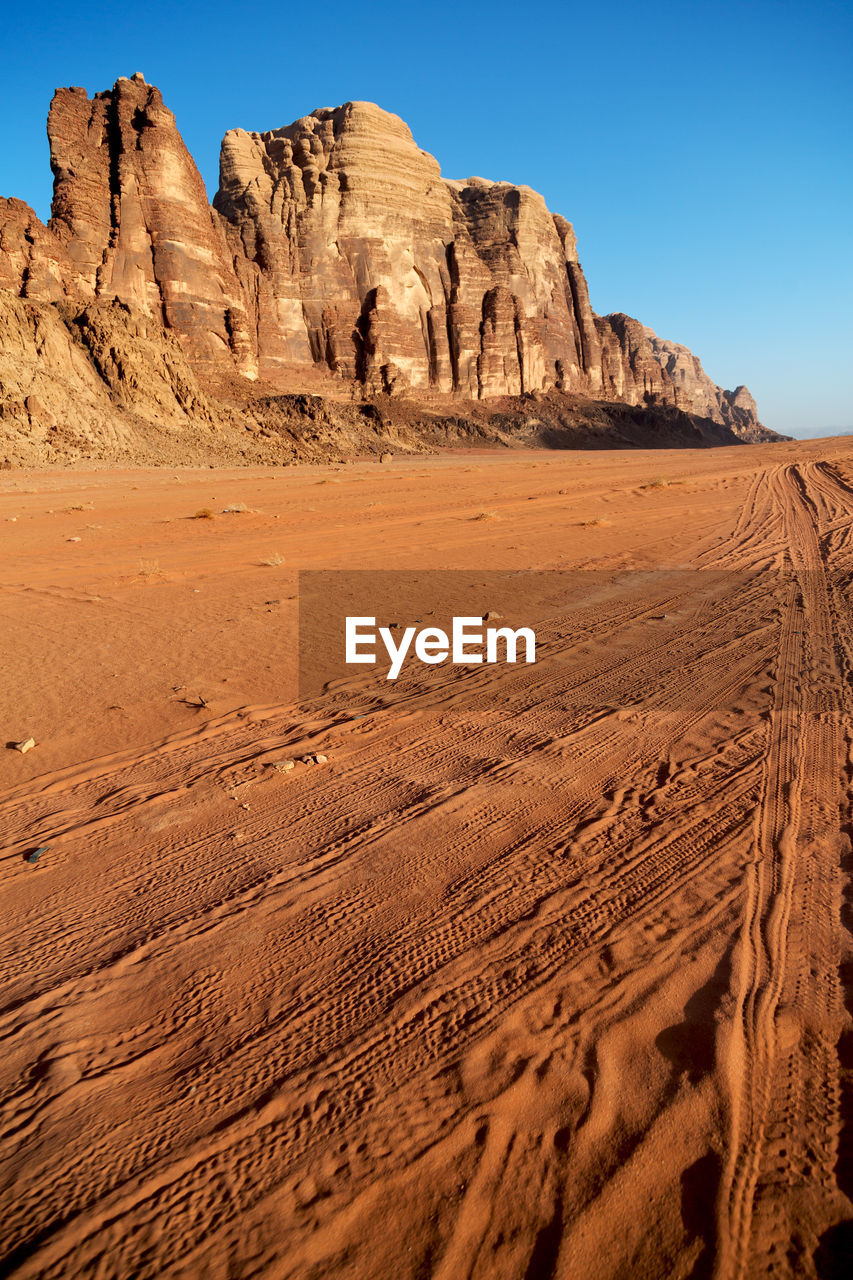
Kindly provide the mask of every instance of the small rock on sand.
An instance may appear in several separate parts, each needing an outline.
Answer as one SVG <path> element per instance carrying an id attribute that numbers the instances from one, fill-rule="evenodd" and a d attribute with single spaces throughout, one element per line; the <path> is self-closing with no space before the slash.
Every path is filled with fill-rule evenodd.
<path id="1" fill-rule="evenodd" d="M 16 743 L 11 744 L 13 749 L 18 751 L 23 755 L 35 747 L 36 743 L 34 738 L 30 737 Z"/>
<path id="2" fill-rule="evenodd" d="M 272 766 L 277 772 L 287 772 L 293 770 L 295 767 L 295 761 L 291 759 L 273 763 Z"/>

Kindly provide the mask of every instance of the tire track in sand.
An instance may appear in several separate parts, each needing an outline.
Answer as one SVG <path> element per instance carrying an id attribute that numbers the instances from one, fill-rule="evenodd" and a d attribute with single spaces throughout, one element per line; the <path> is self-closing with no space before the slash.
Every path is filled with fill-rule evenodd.
<path id="1" fill-rule="evenodd" d="M 841 686 L 836 657 L 836 631 L 818 522 L 821 512 L 833 520 L 850 497 L 823 469 L 818 473 L 818 503 L 813 499 L 814 468 L 781 467 L 769 477 L 770 499 L 784 521 L 792 576 L 782 621 L 762 801 L 754 836 L 754 855 L 748 870 L 746 911 L 739 944 L 737 1010 L 725 1050 L 731 1102 L 729 1150 L 718 1202 L 717 1280 L 761 1274 L 782 1277 L 816 1274 L 814 1257 L 822 1231 L 850 1214 L 850 1206 L 833 1176 L 841 1124 L 837 1042 L 844 1015 L 838 971 L 840 952 L 841 837 L 838 810 L 844 746 L 838 692 Z"/>

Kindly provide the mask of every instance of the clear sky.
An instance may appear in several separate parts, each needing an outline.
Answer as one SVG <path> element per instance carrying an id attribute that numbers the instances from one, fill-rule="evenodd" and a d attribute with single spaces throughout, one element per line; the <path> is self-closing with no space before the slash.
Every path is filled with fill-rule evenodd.
<path id="1" fill-rule="evenodd" d="M 750 385 L 765 423 L 789 434 L 853 426 L 853 253 L 850 246 L 853 203 L 853 0 L 757 0 L 663 3 L 445 2 L 402 8 L 390 3 L 162 3 L 9 3 L 4 6 L 0 67 L 0 194 L 25 198 L 45 219 L 52 189 L 44 122 L 54 87 L 82 84 L 91 94 L 138 70 L 161 88 L 212 195 L 216 188 L 219 140 L 230 126 L 261 130 L 281 126 L 317 107 L 365 98 L 401 115 L 451 179 L 476 175 L 531 185 L 574 224 L 595 310 L 627 312 L 698 353 L 708 373 L 723 386 Z"/>

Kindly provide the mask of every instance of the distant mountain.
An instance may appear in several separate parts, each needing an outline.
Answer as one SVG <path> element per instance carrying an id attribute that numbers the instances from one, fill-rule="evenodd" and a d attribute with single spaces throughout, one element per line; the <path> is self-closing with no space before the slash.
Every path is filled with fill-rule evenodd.
<path id="1" fill-rule="evenodd" d="M 797 439 L 810 439 L 853 435 L 853 426 L 843 427 L 838 427 L 829 426 L 825 427 L 806 427 L 798 429 L 791 434 Z"/>

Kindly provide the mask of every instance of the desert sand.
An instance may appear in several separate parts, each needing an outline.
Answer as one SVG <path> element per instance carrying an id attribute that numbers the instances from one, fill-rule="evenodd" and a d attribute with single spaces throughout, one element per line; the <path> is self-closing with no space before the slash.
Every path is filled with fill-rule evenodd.
<path id="1" fill-rule="evenodd" d="M 36 739 L 32 751 L 2 750 L 1 1248 L 8 1276 L 493 1280 L 842 1275 L 852 1240 L 850 868 L 853 450 L 841 440 L 696 451 L 485 453 L 289 469 L 12 471 L 0 475 L 3 742 Z M 544 667 L 456 672 L 393 687 L 366 674 L 300 703 L 296 671 L 299 569 L 595 570 L 590 601 L 539 622 Z"/>

